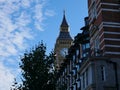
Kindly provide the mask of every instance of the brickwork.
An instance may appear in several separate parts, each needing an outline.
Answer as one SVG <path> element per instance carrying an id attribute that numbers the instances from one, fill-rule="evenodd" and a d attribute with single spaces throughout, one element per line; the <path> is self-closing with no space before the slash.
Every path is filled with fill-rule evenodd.
<path id="1" fill-rule="evenodd" d="M 89 11 L 88 9 L 89 16 L 90 34 L 91 39 L 90 41 L 92 56 L 96 55 L 95 54 L 96 48 L 102 51 L 104 56 L 108 56 L 113 55 L 110 57 L 114 56 L 112 57 L 120 58 L 120 46 L 119 47 L 120 43 L 120 5 L 119 0 L 88 0 L 88 7 Z M 98 38 L 99 42 L 97 42 L 99 46 L 95 46 L 96 37 L 97 38 Z M 95 36 L 99 36 L 97 37 Z M 108 43 L 109 41 L 109 45 Z M 117 50 L 118 48 L 119 50 Z M 117 43 L 114 43 L 115 42 Z M 109 49 L 110 48 L 112 49 Z"/>

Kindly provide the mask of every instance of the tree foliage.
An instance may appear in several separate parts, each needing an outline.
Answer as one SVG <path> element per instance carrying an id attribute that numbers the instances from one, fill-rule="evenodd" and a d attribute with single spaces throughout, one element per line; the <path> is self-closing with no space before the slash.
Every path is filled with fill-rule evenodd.
<path id="1" fill-rule="evenodd" d="M 46 55 L 46 47 L 43 43 L 42 41 L 41 43 L 34 48 L 35 49 L 30 50 L 30 52 L 25 52 L 23 57 L 21 59 L 20 67 L 22 70 L 22 75 L 23 79 L 22 80 L 23 84 L 22 86 L 22 90 L 55 90 L 55 83 L 54 79 L 55 79 L 53 66 L 53 62 L 55 58 L 54 57 L 54 53 L 52 52 L 48 55 Z M 13 89 L 16 90 L 18 89 Z"/>

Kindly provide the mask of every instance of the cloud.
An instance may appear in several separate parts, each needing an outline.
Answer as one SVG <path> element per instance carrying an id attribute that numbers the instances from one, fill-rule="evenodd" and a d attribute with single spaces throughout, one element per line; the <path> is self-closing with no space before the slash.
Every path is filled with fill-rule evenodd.
<path id="1" fill-rule="evenodd" d="M 19 48 L 21 50 L 25 49 L 24 43 L 25 39 L 31 39 L 34 37 L 31 34 L 32 29 L 28 26 L 32 26 L 34 29 L 35 30 L 40 30 L 42 28 L 42 24 L 41 26 L 43 20 L 42 9 L 42 4 L 37 1 L 39 0 L 35 0 L 33 5 L 33 0 L 0 0 L 0 42 L 1 40 L 0 47 L 0 56 L 10 56 L 7 54 L 1 53 L 3 52 L 8 53 L 12 55 L 15 55 L 17 53 L 16 48 Z M 12 50 L 9 50 L 10 49 Z"/>
<path id="2" fill-rule="evenodd" d="M 13 69 L 15 73 L 19 73 L 17 69 L 18 68 L 14 68 L 18 65 L 19 60 L 18 59 L 19 55 L 21 55 L 25 49 L 29 46 L 28 42 L 33 39 L 34 39 L 34 30 L 43 31 L 43 19 L 44 21 L 43 13 L 43 9 L 45 2 L 45 0 L 0 0 L 0 90 L 9 90 L 11 84 L 13 80 L 16 76 L 13 72 Z M 48 11 L 47 15 L 51 16 L 50 15 L 51 12 Z"/>
<path id="3" fill-rule="evenodd" d="M 9 69 L 2 65 L 4 64 L 0 63 L 0 90 L 10 90 L 11 84 L 12 86 L 12 81 L 14 80 L 14 76 Z"/>
<path id="4" fill-rule="evenodd" d="M 45 15 L 48 16 L 54 16 L 55 14 L 56 13 L 52 10 L 46 10 Z"/>

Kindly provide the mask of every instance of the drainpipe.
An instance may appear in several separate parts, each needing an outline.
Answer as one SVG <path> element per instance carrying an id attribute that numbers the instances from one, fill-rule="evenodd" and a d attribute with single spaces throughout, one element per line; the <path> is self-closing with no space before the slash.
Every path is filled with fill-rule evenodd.
<path id="1" fill-rule="evenodd" d="M 116 85 L 117 90 L 119 90 L 118 80 L 117 69 L 117 64 L 114 62 L 113 62 L 115 73 Z"/>

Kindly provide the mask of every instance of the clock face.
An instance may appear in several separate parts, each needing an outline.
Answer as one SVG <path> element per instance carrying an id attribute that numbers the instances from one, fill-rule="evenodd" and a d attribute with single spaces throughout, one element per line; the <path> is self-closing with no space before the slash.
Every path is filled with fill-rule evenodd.
<path id="1" fill-rule="evenodd" d="M 68 48 L 62 48 L 60 51 L 61 56 L 66 57 L 64 56 L 68 55 Z"/>

